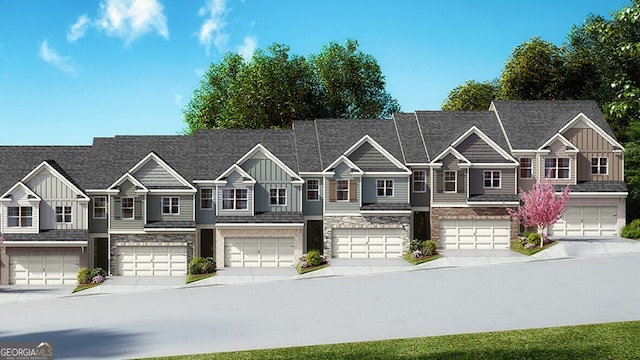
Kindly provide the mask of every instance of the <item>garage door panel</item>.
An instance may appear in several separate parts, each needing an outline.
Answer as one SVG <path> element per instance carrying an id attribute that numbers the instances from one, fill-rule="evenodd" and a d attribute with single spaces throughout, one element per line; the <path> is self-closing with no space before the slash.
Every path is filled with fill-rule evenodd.
<path id="1" fill-rule="evenodd" d="M 294 246 L 294 238 L 225 238 L 225 266 L 230 267 L 284 267 L 293 266 Z"/>
<path id="2" fill-rule="evenodd" d="M 549 236 L 567 236 L 572 237 L 593 236 L 597 237 L 602 236 L 614 236 L 618 235 L 617 222 L 617 208 L 609 206 L 602 207 L 594 206 L 580 206 L 569 208 L 560 220 L 549 228 Z"/>
<path id="3" fill-rule="evenodd" d="M 510 220 L 469 219 L 440 220 L 440 242 L 445 249 L 451 249 L 470 250 L 479 249 L 483 250 L 502 249 L 508 249 L 510 241 Z"/>
<path id="4" fill-rule="evenodd" d="M 369 228 L 356 228 L 352 229 L 332 229 L 333 235 L 332 256 L 338 258 L 399 258 L 402 254 L 402 238 L 401 229 Z"/>
<path id="5" fill-rule="evenodd" d="M 79 258 L 77 255 L 57 254 L 48 254 L 46 255 L 16 255 L 10 256 L 9 265 L 9 283 L 19 285 L 73 285 L 77 283 L 77 274 L 79 270 Z"/>
<path id="6" fill-rule="evenodd" d="M 182 276 L 186 275 L 187 258 L 187 248 L 181 246 L 165 247 L 135 246 L 118 248 L 118 275 L 123 276 Z"/>

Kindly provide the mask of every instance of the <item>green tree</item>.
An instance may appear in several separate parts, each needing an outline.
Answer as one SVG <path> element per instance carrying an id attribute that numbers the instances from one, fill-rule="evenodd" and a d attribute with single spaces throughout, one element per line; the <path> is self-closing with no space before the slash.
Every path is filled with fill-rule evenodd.
<path id="1" fill-rule="evenodd" d="M 325 45 L 320 53 L 307 58 L 291 54 L 288 45 L 274 44 L 264 49 L 255 51 L 251 59 L 246 62 L 239 54 L 227 53 L 220 62 L 212 64 L 183 111 L 187 134 L 199 129 L 220 128 L 289 128 L 292 121 L 316 118 L 374 118 L 387 117 L 400 108 L 397 102 L 385 89 L 385 79 L 375 58 L 358 50 L 358 43 L 354 40 L 347 40 L 344 46 L 333 42 Z"/>
<path id="2" fill-rule="evenodd" d="M 481 83 L 473 80 L 467 80 L 464 85 L 460 85 L 450 91 L 442 106 L 442 110 L 450 111 L 463 110 L 488 110 L 490 105 L 493 100 L 497 99 L 500 93 L 500 87 L 497 79 L 491 82 L 487 81 Z"/>

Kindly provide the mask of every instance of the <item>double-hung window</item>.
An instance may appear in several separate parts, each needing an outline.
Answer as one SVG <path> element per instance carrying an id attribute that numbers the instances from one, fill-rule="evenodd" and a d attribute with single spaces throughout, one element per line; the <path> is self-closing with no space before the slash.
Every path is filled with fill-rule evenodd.
<path id="1" fill-rule="evenodd" d="M 349 180 L 343 179 L 337 179 L 336 182 L 336 200 L 339 201 L 349 201 Z"/>
<path id="2" fill-rule="evenodd" d="M 607 175 L 608 173 L 608 159 L 605 157 L 596 158 L 598 157 L 594 158 L 591 158 L 591 174 L 594 175 Z"/>
<path id="3" fill-rule="evenodd" d="M 306 188 L 307 200 L 310 201 L 315 201 L 319 200 L 319 180 L 317 179 L 307 179 L 306 182 Z"/>
<path id="4" fill-rule="evenodd" d="M 456 192 L 457 190 L 456 171 L 444 171 L 443 174 L 443 182 L 444 186 L 443 191 L 446 192 Z"/>
<path id="5" fill-rule="evenodd" d="M 545 158 L 545 175 L 546 175 L 553 179 L 569 179 L 570 175 L 570 158 Z"/>
<path id="6" fill-rule="evenodd" d="M 421 192 L 426 192 L 426 170 L 414 170 L 413 173 L 413 191 L 416 192 L 423 193 Z"/>
<path id="7" fill-rule="evenodd" d="M 533 176 L 533 167 L 532 158 L 520 158 L 520 178 L 525 179 L 531 179 Z"/>
<path id="8" fill-rule="evenodd" d="M 8 207 L 7 215 L 8 217 L 8 227 L 33 227 L 32 207 Z"/>
<path id="9" fill-rule="evenodd" d="M 204 188 L 200 189 L 200 208 L 203 209 L 212 209 L 213 207 L 213 189 L 211 188 Z"/>
<path id="10" fill-rule="evenodd" d="M 55 209 L 56 214 L 55 215 L 55 222 L 58 223 L 71 223 L 72 219 L 71 206 L 56 206 Z"/>
<path id="11" fill-rule="evenodd" d="M 286 188 L 273 188 L 271 189 L 270 190 L 270 205 L 277 205 L 282 206 L 286 205 Z"/>
<path id="12" fill-rule="evenodd" d="M 222 194 L 222 208 L 226 210 L 246 210 L 248 207 L 248 202 L 247 189 L 223 189 Z"/>
<path id="13" fill-rule="evenodd" d="M 501 186 L 501 171 L 489 170 L 485 170 L 484 172 L 483 170 L 484 188 L 500 188 Z"/>
<path id="14" fill-rule="evenodd" d="M 134 217 L 134 198 L 130 197 L 125 197 L 121 198 L 121 213 L 122 219 L 133 219 Z"/>
<path id="15" fill-rule="evenodd" d="M 179 197 L 163 197 L 162 200 L 162 214 L 165 215 L 169 214 L 174 215 L 180 214 L 179 213 Z"/>
<path id="16" fill-rule="evenodd" d="M 376 181 L 377 189 L 377 196 L 384 197 L 392 197 L 393 195 L 393 184 L 394 186 L 393 180 L 385 179 L 379 179 Z"/>
<path id="17" fill-rule="evenodd" d="M 106 218 L 107 210 L 107 197 L 105 196 L 97 196 L 93 198 L 93 215 L 94 219 L 104 219 Z"/>

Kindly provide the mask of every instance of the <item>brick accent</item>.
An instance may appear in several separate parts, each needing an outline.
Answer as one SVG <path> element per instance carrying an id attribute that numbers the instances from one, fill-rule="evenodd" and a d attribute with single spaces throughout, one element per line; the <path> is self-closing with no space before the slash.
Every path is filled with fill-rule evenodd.
<path id="1" fill-rule="evenodd" d="M 188 232 L 190 233 L 146 234 L 114 234 L 110 235 L 110 275 L 117 275 L 117 248 L 123 246 L 164 246 L 168 247 L 173 246 L 187 246 L 187 264 L 193 257 L 193 252 L 195 236 L 195 232 Z"/>
<path id="2" fill-rule="evenodd" d="M 397 228 L 402 229 L 402 254 L 408 253 L 410 237 L 410 228 L 411 218 L 409 215 L 404 216 L 323 216 L 323 232 L 324 254 L 327 256 L 332 256 L 332 245 L 333 229 L 342 228 L 385 228 L 390 229 Z"/>
<path id="3" fill-rule="evenodd" d="M 510 217 L 508 213 L 504 207 L 462 207 L 458 208 L 448 207 L 446 208 L 432 207 L 430 212 L 431 230 L 431 240 L 437 242 L 441 247 L 439 234 L 440 228 L 440 220 L 450 219 L 454 220 L 463 219 L 470 219 L 474 220 L 479 219 L 485 219 L 490 220 L 494 219 L 499 220 L 510 220 L 510 238 L 514 238 L 517 237 L 519 229 L 519 224 L 517 220 Z"/>
<path id="4" fill-rule="evenodd" d="M 216 264 L 219 269 L 225 266 L 225 237 L 255 238 L 288 237 L 294 237 L 294 257 L 293 262 L 302 255 L 303 247 L 303 227 L 263 228 L 223 228 L 217 227 L 215 237 L 215 246 Z"/>

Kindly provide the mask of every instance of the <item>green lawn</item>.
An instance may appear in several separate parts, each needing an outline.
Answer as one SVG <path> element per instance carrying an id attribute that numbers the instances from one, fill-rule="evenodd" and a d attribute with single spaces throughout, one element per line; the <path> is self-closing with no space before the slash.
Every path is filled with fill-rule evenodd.
<path id="1" fill-rule="evenodd" d="M 640 359 L 640 321 L 565 327 L 445 336 L 328 345 L 208 354 L 161 358 L 186 360 L 205 359 L 352 359 L 447 359 L 513 359 L 517 360 L 534 359 Z M 416 321 L 428 321 L 428 319 L 416 319 Z M 522 313 L 522 316 L 536 316 Z M 312 331 L 308 337 L 313 338 Z"/>

